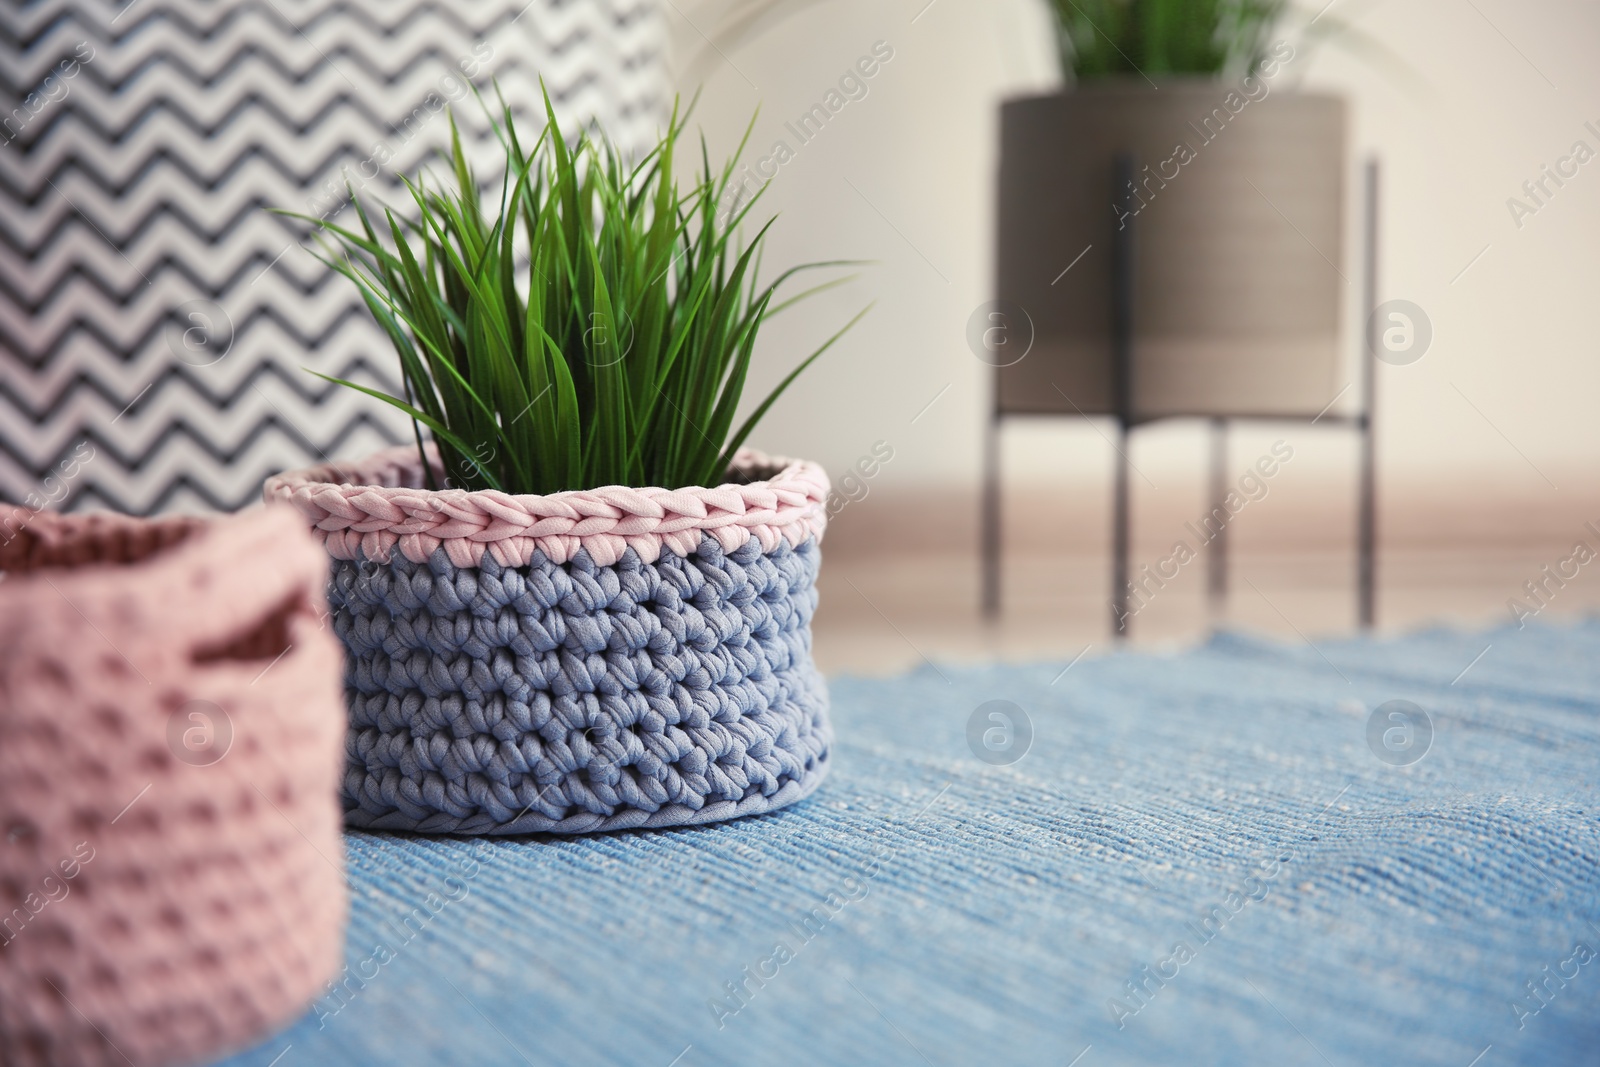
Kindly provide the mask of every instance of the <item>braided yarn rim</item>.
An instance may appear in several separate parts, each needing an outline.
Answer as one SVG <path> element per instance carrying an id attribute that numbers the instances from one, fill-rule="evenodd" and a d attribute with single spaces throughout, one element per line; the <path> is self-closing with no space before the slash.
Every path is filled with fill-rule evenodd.
<path id="1" fill-rule="evenodd" d="M 65 514 L 0 504 L 0 571 L 22 573 L 40 569 L 71 569 L 97 564 L 136 565 L 209 529 L 205 520 L 191 516 L 166 516 L 154 519 L 101 512 Z"/>
<path id="2" fill-rule="evenodd" d="M 808 539 L 821 540 L 826 523 L 827 473 L 814 462 L 767 456 L 752 449 L 739 449 L 729 473 L 738 479 L 717 487 L 653 488 L 613 486 L 543 495 L 513 495 L 494 490 L 426 489 L 422 461 L 415 446 L 398 446 L 354 463 L 336 462 L 268 478 L 262 494 L 268 502 L 286 501 L 303 515 L 332 558 L 386 562 L 395 548 L 412 563 L 426 563 L 441 546 L 456 567 L 477 567 L 488 552 L 501 566 L 526 566 L 539 553 L 553 563 L 566 563 L 584 550 L 597 565 L 612 566 L 631 547 L 645 563 L 655 562 L 665 549 L 683 557 L 693 553 L 705 534 L 715 538 L 726 552 L 736 551 L 754 537 L 767 552 L 785 540 L 792 549 Z M 443 481 L 437 450 L 430 441 L 427 458 L 437 480 Z"/>

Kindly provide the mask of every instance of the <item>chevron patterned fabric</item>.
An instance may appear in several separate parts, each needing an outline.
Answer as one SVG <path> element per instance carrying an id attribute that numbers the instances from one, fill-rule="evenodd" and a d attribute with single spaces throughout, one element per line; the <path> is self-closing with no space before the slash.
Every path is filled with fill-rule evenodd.
<path id="1" fill-rule="evenodd" d="M 236 509 L 257 499 L 263 479 L 275 471 L 362 454 L 410 439 L 410 427 L 383 405 L 312 377 L 303 367 L 396 390 L 392 349 L 349 286 L 297 246 L 309 227 L 270 213 L 274 207 L 321 216 L 345 209 L 347 178 L 361 193 L 399 204 L 406 196 L 398 175 L 414 173 L 449 138 L 445 105 L 458 100 L 464 139 L 479 153 L 493 144 L 469 91 L 497 79 L 515 108 L 537 122 L 538 80 L 542 75 L 564 121 L 596 120 L 626 150 L 650 143 L 669 106 L 664 25 L 653 0 L 222 0 L 45 0 L 0 8 L 0 286 L 0 500 L 23 502 L 68 458 L 93 449 L 62 508 L 106 507 L 135 514 Z"/>

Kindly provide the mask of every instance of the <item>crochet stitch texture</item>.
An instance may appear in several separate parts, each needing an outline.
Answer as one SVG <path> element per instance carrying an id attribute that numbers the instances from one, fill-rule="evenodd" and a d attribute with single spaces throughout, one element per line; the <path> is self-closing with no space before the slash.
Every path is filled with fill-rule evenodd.
<path id="1" fill-rule="evenodd" d="M 778 809 L 811 793 L 826 774 L 831 743 L 826 689 L 809 651 L 827 479 L 818 467 L 747 454 L 746 470 L 780 472 L 770 481 L 677 491 L 613 488 L 539 498 L 452 491 L 430 493 L 391 484 L 421 479 L 396 451 L 358 468 L 325 468 L 269 481 L 267 495 L 289 500 L 323 533 L 334 562 L 328 597 L 335 631 L 347 648 L 348 762 L 343 788 L 347 826 L 457 834 L 571 833 L 706 823 Z M 318 483 L 328 475 L 389 480 L 383 496 L 362 485 Z"/>
<path id="2" fill-rule="evenodd" d="M 212 521 L 175 517 L 148 520 L 101 514 L 63 515 L 0 507 L 0 1059 L 4 1067 L 74 1067 L 198 1063 L 262 1038 L 300 1015 L 340 966 L 347 901 L 336 785 L 346 760 L 337 641 L 317 627 L 329 564 L 295 513 L 275 507 Z"/>

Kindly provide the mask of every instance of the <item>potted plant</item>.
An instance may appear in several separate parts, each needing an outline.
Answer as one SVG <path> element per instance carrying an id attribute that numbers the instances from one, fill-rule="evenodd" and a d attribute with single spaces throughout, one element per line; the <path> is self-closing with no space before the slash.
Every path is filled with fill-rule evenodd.
<path id="1" fill-rule="evenodd" d="M 546 96 L 544 132 L 527 147 L 504 100 L 488 115 L 505 161 L 496 192 L 485 194 L 467 160 L 452 116 L 448 175 L 410 183 L 410 216 L 385 209 L 378 223 L 352 190 L 357 226 L 307 218 L 328 238 L 326 263 L 354 283 L 399 353 L 405 397 L 350 384 L 406 412 L 417 442 L 353 464 L 334 464 L 269 479 L 264 496 L 296 506 L 334 557 L 329 594 L 334 629 L 348 650 L 349 762 L 344 790 L 348 826 L 458 833 L 575 832 L 702 823 L 776 809 L 810 794 L 827 771 L 830 745 L 826 690 L 811 657 L 810 627 L 829 479 L 815 463 L 768 457 L 742 447 L 753 427 L 792 380 L 845 332 L 810 353 L 736 429 L 734 421 L 761 323 L 811 291 L 777 303 L 776 287 L 756 281 L 765 227 L 743 248 L 737 230 L 755 202 L 728 188 L 735 162 L 714 173 L 702 147 L 703 168 L 680 188 L 676 152 L 687 118 L 676 110 L 656 149 L 630 166 L 610 143 L 581 134 L 569 145 Z"/>
<path id="2" fill-rule="evenodd" d="M 998 370 L 998 410 L 1009 413 L 1108 413 L 1138 420 L 1174 415 L 1315 415 L 1339 389 L 1339 327 L 1347 112 L 1341 98 L 1291 88 L 1310 39 L 1344 28 L 1324 14 L 1290 35 L 1285 28 L 1293 13 L 1282 0 L 1052 0 L 1066 88 L 1058 93 L 1008 101 L 1002 106 L 996 295 L 1027 312 L 1035 337 L 1029 357 Z M 1131 229 L 1131 365 L 1120 397 L 1111 349 L 1115 248 Z M 1113 177 L 1120 157 L 1131 173 Z"/>

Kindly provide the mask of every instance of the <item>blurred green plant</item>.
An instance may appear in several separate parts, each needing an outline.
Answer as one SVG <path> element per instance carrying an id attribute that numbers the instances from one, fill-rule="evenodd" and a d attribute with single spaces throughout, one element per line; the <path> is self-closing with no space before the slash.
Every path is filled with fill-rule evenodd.
<path id="1" fill-rule="evenodd" d="M 1263 58 L 1271 31 L 1287 7 L 1285 0 L 1050 0 L 1056 21 L 1064 73 L 1071 72 L 1080 81 L 1119 75 L 1221 74 L 1232 71 L 1251 73 Z"/>
<path id="2" fill-rule="evenodd" d="M 759 197 L 723 199 L 753 125 L 721 173 L 713 172 L 702 137 L 700 172 L 680 190 L 675 154 L 692 106 L 680 117 L 678 106 L 657 146 L 630 168 L 612 142 L 582 133 L 569 145 L 545 94 L 546 125 L 532 146 L 525 148 L 508 105 L 484 106 L 505 158 L 497 200 L 486 200 L 465 155 L 453 113 L 447 178 L 406 180 L 416 218 L 383 207 L 380 227 L 351 187 L 360 232 L 317 217 L 282 212 L 313 224 L 324 251 L 318 258 L 352 282 L 400 356 L 404 398 L 341 379 L 318 376 L 378 398 L 410 415 L 420 451 L 425 427 L 433 436 L 451 486 L 535 494 L 612 485 L 681 487 L 725 482 L 733 454 L 792 381 L 866 314 L 870 305 L 796 366 L 734 431 L 733 424 L 761 324 L 799 300 L 852 279 L 837 277 L 775 304 L 776 289 L 801 270 L 850 265 L 845 261 L 805 264 L 759 286 L 760 252 L 771 218 L 746 248 L 737 243 L 738 228 Z"/>
<path id="3" fill-rule="evenodd" d="M 1314 47 L 1325 40 L 1336 40 L 1342 48 L 1389 76 L 1421 99 L 1432 95 L 1420 75 L 1397 54 L 1353 24 L 1357 11 L 1370 10 L 1378 1 L 1345 0 L 1339 7 L 1344 19 L 1328 14 L 1329 4 L 1318 0 L 1309 9 L 1284 0 L 1044 0 L 1053 16 L 1064 81 L 1081 82 L 1126 75 L 1243 75 L 1256 72 L 1275 34 L 1289 39 L 1299 49 Z M 823 5 L 824 0 L 705 0 L 688 12 L 695 25 L 708 27 L 705 42 L 687 67 L 686 82 L 703 79 L 734 50 L 770 34 L 793 19 Z"/>

